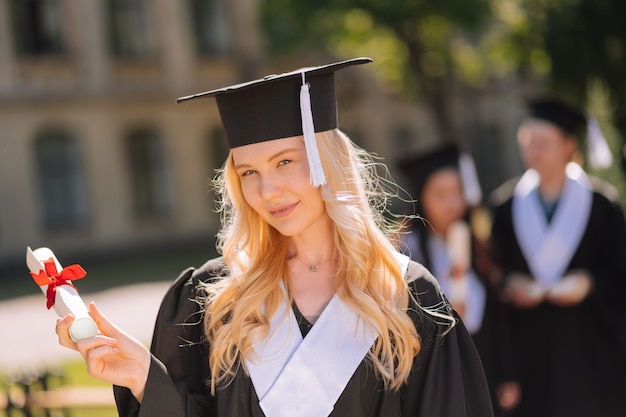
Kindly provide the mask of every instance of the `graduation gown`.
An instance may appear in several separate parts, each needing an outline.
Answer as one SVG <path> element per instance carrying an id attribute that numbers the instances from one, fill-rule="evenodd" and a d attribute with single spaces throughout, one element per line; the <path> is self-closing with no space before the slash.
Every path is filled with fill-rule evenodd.
<path id="1" fill-rule="evenodd" d="M 499 300 L 496 288 L 487 281 L 486 274 L 491 271 L 483 271 L 479 264 L 484 264 L 484 259 L 477 259 L 485 253 L 487 248 L 479 248 L 480 243 L 473 236 L 471 249 L 472 261 L 472 271 L 484 290 L 485 295 L 480 304 L 483 311 L 479 326 L 471 334 L 473 340 L 481 359 L 490 391 L 495 415 L 502 415 L 496 393 L 498 385 L 505 382 L 514 382 L 518 380 L 518 372 L 514 350 L 508 326 L 509 307 Z M 436 238 L 419 224 L 410 233 L 405 240 L 411 259 L 424 265 L 428 270 L 433 271 L 436 278 L 441 278 L 433 264 L 431 246 L 428 241 Z"/>
<path id="2" fill-rule="evenodd" d="M 545 302 L 532 309 L 512 308 L 510 326 L 521 370 L 522 402 L 516 411 L 515 416 L 584 417 L 588 416 L 615 417 L 625 415 L 623 397 L 626 392 L 626 353 L 620 350 L 620 320 L 624 318 L 626 286 L 626 227 L 621 209 L 618 204 L 605 196 L 606 185 L 592 178 L 590 208 L 578 245 L 573 250 L 564 272 L 583 269 L 591 275 L 594 287 L 592 293 L 577 306 L 561 307 Z M 502 270 L 504 277 L 513 272 L 521 272 L 533 276 L 517 235 L 513 217 L 513 198 L 517 182 L 510 182 L 494 192 L 492 202 L 500 203 L 495 207 L 492 234 L 492 245 L 495 261 Z"/>
<path id="3" fill-rule="evenodd" d="M 220 258 L 210 261 L 197 270 L 188 269 L 176 280 L 165 295 L 157 319 L 151 347 L 152 359 L 142 404 L 138 404 L 127 388 L 113 387 L 119 416 L 184 417 L 264 416 L 252 380 L 241 368 L 229 385 L 218 389 L 215 396 L 211 396 L 208 382 L 210 374 L 208 359 L 210 348 L 204 336 L 202 320 L 202 306 L 195 301 L 199 283 L 209 281 L 224 274 L 224 262 Z M 412 305 L 408 312 L 421 338 L 422 349 L 415 359 L 408 382 L 398 391 L 388 391 L 375 376 L 367 360 L 363 360 L 356 369 L 334 405 L 331 416 L 353 417 L 362 416 L 396 416 L 479 417 L 492 416 L 491 404 L 480 361 L 470 337 L 461 322 L 450 330 L 434 315 L 424 312 L 420 306 Z M 410 262 L 406 276 L 410 289 L 422 306 L 430 306 L 451 315 L 457 316 L 444 300 L 435 280 L 422 265 Z"/>

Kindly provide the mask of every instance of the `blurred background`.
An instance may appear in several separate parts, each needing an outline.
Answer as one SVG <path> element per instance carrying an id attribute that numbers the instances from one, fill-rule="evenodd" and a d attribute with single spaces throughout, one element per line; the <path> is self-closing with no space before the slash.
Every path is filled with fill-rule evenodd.
<path id="1" fill-rule="evenodd" d="M 598 119 L 615 157 L 613 167 L 596 173 L 624 190 L 624 139 L 626 135 L 626 5 L 622 0 L 217 0 L 0 0 L 0 312 L 3 391 L 0 404 L 7 414 L 27 413 L 19 395 L 42 376 L 73 375 L 63 366 L 66 360 L 54 341 L 54 313 L 45 311 L 45 300 L 29 276 L 24 262 L 26 245 L 52 247 L 63 264 L 80 263 L 90 274 L 77 284 L 84 296 L 101 301 L 141 338 L 148 343 L 156 309 L 167 284 L 185 267 L 199 265 L 216 254 L 214 238 L 219 222 L 210 181 L 228 153 L 214 99 L 175 105 L 175 98 L 276 73 L 361 56 L 373 57 L 374 64 L 338 73 L 339 126 L 360 145 L 382 157 L 395 179 L 406 187 L 408 179 L 396 174 L 395 161 L 408 154 L 428 151 L 444 139 L 453 139 L 474 155 L 484 195 L 523 170 L 516 145 L 516 127 L 525 113 L 525 99 L 543 92 L 555 92 L 587 109 Z M 78 416 L 84 411 L 58 408 L 46 413 Z M 25 344 L 44 352 L 49 361 L 34 360 L 45 354 L 23 349 Z M 103 415 L 115 415 L 106 407 Z"/>

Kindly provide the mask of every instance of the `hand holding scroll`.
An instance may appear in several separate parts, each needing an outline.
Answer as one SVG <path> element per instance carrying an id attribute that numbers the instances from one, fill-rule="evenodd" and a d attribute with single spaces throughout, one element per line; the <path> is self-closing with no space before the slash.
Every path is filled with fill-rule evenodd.
<path id="1" fill-rule="evenodd" d="M 141 402 L 149 370 L 151 358 L 148 349 L 141 343 L 130 336 L 112 323 L 97 309 L 96 305 L 92 301 L 89 305 L 89 314 L 94 320 L 100 330 L 100 334 L 74 342 L 69 336 L 68 330 L 72 324 L 73 318 L 70 314 L 57 320 L 56 330 L 60 344 L 68 348 L 79 351 L 86 363 L 88 374 L 94 378 L 108 382 L 112 384 L 129 388 L 137 400 Z"/>

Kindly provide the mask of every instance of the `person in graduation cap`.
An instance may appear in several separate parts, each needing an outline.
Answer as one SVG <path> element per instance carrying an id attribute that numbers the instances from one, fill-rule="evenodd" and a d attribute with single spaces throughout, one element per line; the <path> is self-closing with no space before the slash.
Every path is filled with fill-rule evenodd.
<path id="1" fill-rule="evenodd" d="M 410 222 L 405 232 L 401 235 L 405 250 L 411 258 L 432 271 L 453 307 L 460 315 L 471 335 L 480 355 L 490 389 L 495 414 L 500 415 L 514 408 L 519 400 L 519 385 L 506 317 L 508 308 L 499 300 L 497 283 L 492 280 L 493 266 L 489 257 L 485 241 L 472 222 L 472 212 L 478 209 L 482 198 L 482 194 L 472 157 L 468 153 L 460 152 L 456 144 L 448 142 L 428 152 L 401 159 L 397 166 L 407 179 L 411 194 L 415 200 L 415 216 Z"/>
<path id="2" fill-rule="evenodd" d="M 112 383 L 120 416 L 301 416 L 492 416 L 491 404 L 480 361 L 470 337 L 428 270 L 397 252 L 378 209 L 384 196 L 372 160 L 337 128 L 334 71 L 372 61 L 367 57 L 305 69 L 178 99 L 182 101 L 203 97 L 215 97 L 231 151 L 216 181 L 221 195 L 222 227 L 217 238 L 222 257 L 208 261 L 204 266 L 183 272 L 166 294 L 158 315 L 150 351 L 106 319 L 92 303 L 89 309 L 102 334 L 73 344 L 66 332 L 72 317 L 60 319 L 57 328 L 61 344 L 81 351 L 91 375 Z"/>
<path id="3" fill-rule="evenodd" d="M 528 169 L 520 178 L 509 182 L 495 191 L 492 200 L 495 206 L 491 239 L 494 258 L 503 273 L 504 295 L 512 307 L 510 326 L 521 370 L 522 398 L 515 415 L 538 417 L 624 416 L 624 394 L 626 390 L 626 354 L 620 350 L 616 319 L 622 315 L 626 307 L 626 227 L 622 211 L 611 188 L 588 175 L 575 160 L 581 133 L 588 121 L 581 111 L 559 99 L 549 97 L 530 101 L 530 115 L 523 120 L 518 130 L 518 141 L 522 157 Z M 593 161 L 599 162 L 597 150 L 608 149 L 597 135 L 597 126 L 591 121 L 590 143 Z"/>

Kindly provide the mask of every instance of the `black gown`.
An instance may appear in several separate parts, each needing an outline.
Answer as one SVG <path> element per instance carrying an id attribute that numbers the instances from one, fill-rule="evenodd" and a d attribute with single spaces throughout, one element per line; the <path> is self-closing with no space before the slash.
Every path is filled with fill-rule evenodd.
<path id="1" fill-rule="evenodd" d="M 216 396 L 211 396 L 208 381 L 210 374 L 208 363 L 209 347 L 203 337 L 202 306 L 195 301 L 199 283 L 209 281 L 220 275 L 224 267 L 222 259 L 209 260 L 201 269 L 187 269 L 171 286 L 164 298 L 157 319 L 151 349 L 153 355 L 142 404 L 138 403 L 127 388 L 114 387 L 119 416 L 164 417 L 186 417 L 264 416 L 250 378 L 241 369 L 228 386 L 217 390 Z M 411 306 L 408 313 L 414 321 L 422 343 L 421 352 L 416 356 L 408 382 L 398 391 L 386 391 L 365 359 L 358 367 L 334 406 L 331 416 L 354 417 L 361 416 L 488 417 L 493 415 L 487 387 L 480 360 L 470 337 L 463 325 L 459 323 L 449 331 L 435 316 L 425 312 L 418 306 Z M 436 282 L 423 266 L 411 261 L 407 274 L 410 289 L 418 298 L 421 305 L 436 307 L 450 315 L 457 315 L 444 300 Z"/>
<path id="2" fill-rule="evenodd" d="M 491 395 L 495 416 L 503 415 L 497 397 L 497 388 L 501 383 L 512 382 L 517 382 L 519 371 L 517 367 L 516 359 L 508 325 L 509 306 L 499 300 L 497 287 L 489 282 L 486 276 L 491 271 L 483 271 L 485 260 L 476 258 L 483 256 L 482 252 L 486 252 L 486 248 L 482 251 L 477 246 L 481 243 L 473 236 L 471 252 L 472 267 L 482 285 L 485 289 L 486 295 L 483 318 L 479 329 L 471 335 L 481 359 Z M 424 265 L 427 269 L 432 270 L 431 261 L 428 253 L 428 240 L 431 236 L 420 223 L 411 230 L 415 240 L 411 242 L 418 247 L 407 247 L 412 259 Z"/>
<path id="3" fill-rule="evenodd" d="M 566 270 L 584 269 L 590 273 L 594 282 L 593 292 L 579 305 L 571 307 L 559 307 L 545 302 L 532 309 L 512 309 L 510 326 L 521 370 L 522 402 L 516 411 L 515 416 L 550 417 L 614 417 L 626 415 L 623 398 L 626 393 L 626 352 L 620 349 L 620 338 L 624 337 L 623 321 L 626 308 L 626 228 L 621 207 L 603 194 L 607 187 L 593 180 L 594 190 L 588 223 L 578 247 Z M 515 182 L 511 181 L 495 191 L 492 202 L 499 203 L 494 212 L 492 239 L 494 258 L 505 276 L 513 271 L 531 274 L 515 234 L 512 216 L 512 198 Z"/>

